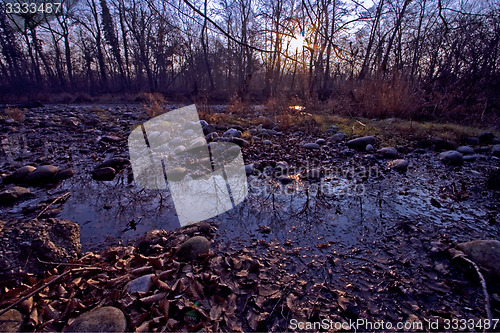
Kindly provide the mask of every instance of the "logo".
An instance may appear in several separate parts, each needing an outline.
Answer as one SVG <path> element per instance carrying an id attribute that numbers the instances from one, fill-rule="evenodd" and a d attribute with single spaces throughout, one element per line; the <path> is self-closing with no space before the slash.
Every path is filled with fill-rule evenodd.
<path id="1" fill-rule="evenodd" d="M 128 137 L 129 152 L 135 182 L 138 186 L 148 189 L 169 189 L 181 226 L 198 222 L 221 214 L 233 208 L 244 200 L 248 192 L 248 187 L 244 164 L 240 147 L 234 143 L 226 142 L 213 142 L 207 144 L 195 105 L 191 105 L 171 111 L 156 117 L 135 128 Z"/>

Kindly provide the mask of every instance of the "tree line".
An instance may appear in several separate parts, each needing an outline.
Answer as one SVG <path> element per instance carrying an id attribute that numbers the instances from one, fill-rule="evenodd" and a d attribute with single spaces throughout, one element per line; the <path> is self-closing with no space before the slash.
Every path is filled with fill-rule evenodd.
<path id="1" fill-rule="evenodd" d="M 349 84 L 353 95 L 364 82 L 390 83 L 404 81 L 406 89 L 419 89 L 429 94 L 456 92 L 457 103 L 484 103 L 486 109 L 498 105 L 499 78 L 500 4 L 489 0 L 344 0 L 78 0 L 64 0 L 58 13 L 12 13 L 7 10 L 6 2 L 0 5 L 0 85 L 5 93 L 20 91 L 83 91 L 91 93 L 140 91 L 183 92 L 193 95 L 255 97 L 267 98 L 283 94 L 292 94 L 301 97 L 327 99 L 342 91 L 342 87 Z"/>

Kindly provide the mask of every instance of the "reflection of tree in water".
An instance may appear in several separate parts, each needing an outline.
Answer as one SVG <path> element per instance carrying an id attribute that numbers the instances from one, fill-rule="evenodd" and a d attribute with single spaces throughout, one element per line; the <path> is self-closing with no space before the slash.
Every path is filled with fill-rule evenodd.
<path id="1" fill-rule="evenodd" d="M 79 174 L 72 178 L 70 182 L 62 185 L 71 191 L 71 197 L 65 205 L 62 216 L 80 224 L 82 243 L 90 242 L 95 245 L 103 242 L 108 235 L 117 239 L 124 238 L 124 240 L 137 237 L 152 229 L 172 229 L 178 227 L 178 222 L 169 192 L 164 190 L 153 190 L 141 189 L 133 184 L 128 184 L 126 175 L 120 173 L 113 181 L 105 182 L 99 182 L 92 180 L 88 174 Z M 136 223 L 135 230 L 130 226 Z"/>

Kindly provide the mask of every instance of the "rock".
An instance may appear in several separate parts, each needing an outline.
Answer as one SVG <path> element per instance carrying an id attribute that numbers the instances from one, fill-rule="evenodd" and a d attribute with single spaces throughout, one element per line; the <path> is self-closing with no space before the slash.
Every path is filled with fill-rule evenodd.
<path id="1" fill-rule="evenodd" d="M 198 123 L 202 128 L 209 125 L 208 124 L 205 120 L 204 120 L 199 120 Z"/>
<path id="2" fill-rule="evenodd" d="M 17 169 L 12 175 L 11 177 L 10 177 L 13 182 L 18 183 L 23 182 L 25 178 L 29 173 L 33 172 L 36 168 L 32 166 L 28 165 L 27 165 Z"/>
<path id="3" fill-rule="evenodd" d="M 477 159 L 477 155 L 467 155 L 463 157 L 464 162 L 472 162 L 476 160 Z"/>
<path id="4" fill-rule="evenodd" d="M 92 173 L 92 177 L 94 180 L 103 181 L 110 181 L 114 179 L 116 175 L 116 172 L 114 168 L 110 167 L 103 167 L 99 168 L 96 168 Z"/>
<path id="5" fill-rule="evenodd" d="M 308 149 L 319 149 L 320 147 L 320 145 L 316 143 L 307 143 L 303 145 L 303 148 Z"/>
<path id="6" fill-rule="evenodd" d="M 1 192 L 0 193 L 0 204 L 10 204 L 15 202 L 25 197 L 31 193 L 29 189 L 23 187 L 17 186 L 13 186 L 15 187 L 9 188 Z"/>
<path id="7" fill-rule="evenodd" d="M 245 147 L 249 146 L 249 144 L 246 140 L 236 137 L 231 137 L 228 142 L 234 143 L 241 147 Z"/>
<path id="8" fill-rule="evenodd" d="M 189 239 L 182 244 L 177 250 L 176 254 L 179 259 L 187 261 L 197 259 L 199 255 L 208 254 L 210 247 L 210 243 L 205 237 L 201 236 L 196 236 Z"/>
<path id="9" fill-rule="evenodd" d="M 461 146 L 457 148 L 457 150 L 458 152 L 464 155 L 471 155 L 475 153 L 474 149 L 468 146 Z"/>
<path id="10" fill-rule="evenodd" d="M 438 155 L 438 157 L 444 164 L 451 165 L 461 165 L 463 162 L 463 155 L 457 151 L 453 150 L 443 152 Z"/>
<path id="11" fill-rule="evenodd" d="M 104 135 L 106 136 L 102 136 L 98 141 L 99 142 L 110 143 L 114 143 L 118 142 L 122 140 L 120 137 L 116 136 L 108 135 Z"/>
<path id="12" fill-rule="evenodd" d="M 339 131 L 339 130 L 338 126 L 334 125 L 331 125 L 329 129 L 330 130 L 337 132 Z"/>
<path id="13" fill-rule="evenodd" d="M 205 137 L 205 138 L 207 142 L 214 141 L 220 136 L 215 132 L 213 132 L 208 134 Z"/>
<path id="14" fill-rule="evenodd" d="M 370 144 L 368 144 L 367 146 L 366 144 L 365 151 L 369 153 L 373 153 L 375 151 L 374 147 Z"/>
<path id="15" fill-rule="evenodd" d="M 125 316 L 121 310 L 115 307 L 109 306 L 100 307 L 84 313 L 79 316 L 63 329 L 63 332 L 125 332 L 127 325 Z"/>
<path id="16" fill-rule="evenodd" d="M 117 157 L 106 160 L 97 166 L 97 168 L 101 168 L 110 167 L 116 170 L 120 170 L 124 168 L 125 166 L 130 165 L 130 163 L 129 159 L 120 157 Z"/>
<path id="17" fill-rule="evenodd" d="M 264 140 L 263 143 L 265 145 L 272 145 L 272 142 L 269 140 Z"/>
<path id="18" fill-rule="evenodd" d="M 478 136 L 479 142 L 482 144 L 488 144 L 492 143 L 493 139 L 494 139 L 494 135 L 492 132 L 487 131 L 480 133 Z"/>
<path id="19" fill-rule="evenodd" d="M 494 156 L 500 156 L 500 144 L 495 144 L 497 145 L 492 146 L 491 151 Z"/>
<path id="20" fill-rule="evenodd" d="M 381 154 L 384 158 L 391 159 L 396 159 L 398 156 L 398 152 L 396 148 L 392 147 L 386 147 L 379 149 L 377 152 Z"/>
<path id="21" fill-rule="evenodd" d="M 343 141 L 346 137 L 345 133 L 339 132 L 334 135 L 333 135 L 332 139 L 336 142 L 338 142 Z"/>
<path id="22" fill-rule="evenodd" d="M 367 145 L 369 144 L 373 145 L 377 142 L 376 141 L 375 137 L 371 136 L 364 136 L 366 137 L 362 137 L 350 140 L 347 143 L 347 147 L 355 149 L 359 151 L 365 151 Z"/>
<path id="23" fill-rule="evenodd" d="M 68 179 L 74 176 L 75 172 L 73 169 L 70 168 L 59 171 L 54 177 L 54 180 L 58 181 Z"/>
<path id="24" fill-rule="evenodd" d="M 33 171 L 26 175 L 24 179 L 25 182 L 31 184 L 40 184 L 50 182 L 54 176 L 58 171 L 58 167 L 51 165 L 44 165 L 39 167 L 38 167 Z"/>
<path id="25" fill-rule="evenodd" d="M 182 167 L 176 167 L 178 168 L 174 168 L 167 171 L 167 181 L 180 181 L 184 178 L 187 173 L 187 169 Z"/>
<path id="26" fill-rule="evenodd" d="M 149 291 L 150 291 L 154 284 L 152 278 L 155 274 L 149 274 L 137 278 L 127 283 L 126 288 L 129 294 L 137 293 L 145 293 Z"/>
<path id="27" fill-rule="evenodd" d="M 241 131 L 234 128 L 231 128 L 225 132 L 223 136 L 228 137 L 234 137 L 241 138 L 242 134 L 242 132 Z"/>
<path id="28" fill-rule="evenodd" d="M 466 137 L 462 140 L 464 144 L 468 145 L 472 145 L 474 146 L 479 145 L 480 142 L 478 138 L 474 137 Z"/>
<path id="29" fill-rule="evenodd" d="M 295 180 L 294 178 L 288 175 L 281 175 L 276 178 L 278 181 L 284 185 L 286 185 L 294 182 Z"/>
<path id="30" fill-rule="evenodd" d="M 319 145 L 325 145 L 327 143 L 325 139 L 317 139 L 315 143 Z"/>
<path id="31" fill-rule="evenodd" d="M 500 241 L 496 240 L 475 240 L 471 241 L 457 244 L 456 248 L 464 253 L 473 261 L 477 264 L 491 272 L 500 278 Z"/>
<path id="32" fill-rule="evenodd" d="M 397 159 L 390 162 L 389 163 L 390 168 L 400 172 L 406 172 L 409 164 L 407 160 L 403 159 Z"/>
<path id="33" fill-rule="evenodd" d="M 175 147 L 173 151 L 171 152 L 175 155 L 179 155 L 183 153 L 187 150 L 185 146 L 181 145 L 176 147 Z"/>
<path id="34" fill-rule="evenodd" d="M 203 132 L 206 136 L 207 135 L 211 133 L 215 133 L 216 132 L 216 128 L 213 124 L 209 124 L 203 127 Z"/>
<path id="35" fill-rule="evenodd" d="M 23 323 L 23 319 L 21 314 L 18 310 L 12 309 L 10 309 L 2 315 L 0 317 L 0 332 L 19 332 L 21 327 Z"/>
<path id="36" fill-rule="evenodd" d="M 0 271 L 0 281 L 3 274 L 7 276 L 18 270 L 22 270 L 28 272 L 37 274 L 53 267 L 52 265 L 47 265 L 40 261 L 61 262 L 77 258 L 81 250 L 79 226 L 76 223 L 68 220 L 49 218 L 50 219 L 15 220 L 4 222 L 0 221 L 0 262 L 4 262 L 8 263 L 8 267 L 3 267 Z"/>
<path id="37" fill-rule="evenodd" d="M 254 170 L 254 165 L 253 163 L 251 164 L 245 165 L 245 171 L 247 176 L 252 174 Z"/>
<path id="38" fill-rule="evenodd" d="M 438 151 L 447 150 L 455 150 L 458 146 L 459 145 L 455 142 L 451 140 L 447 140 L 440 138 L 432 138 L 431 141 L 434 146 L 434 150 Z"/>

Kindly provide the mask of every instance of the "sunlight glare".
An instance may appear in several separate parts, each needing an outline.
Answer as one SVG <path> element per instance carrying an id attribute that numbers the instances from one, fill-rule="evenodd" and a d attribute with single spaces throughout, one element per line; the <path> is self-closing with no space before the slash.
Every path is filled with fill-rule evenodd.
<path id="1" fill-rule="evenodd" d="M 305 38 L 302 34 L 298 34 L 297 36 L 290 41 L 290 47 L 292 51 L 299 49 L 301 49 L 305 42 Z"/>

